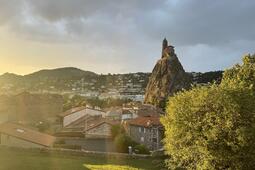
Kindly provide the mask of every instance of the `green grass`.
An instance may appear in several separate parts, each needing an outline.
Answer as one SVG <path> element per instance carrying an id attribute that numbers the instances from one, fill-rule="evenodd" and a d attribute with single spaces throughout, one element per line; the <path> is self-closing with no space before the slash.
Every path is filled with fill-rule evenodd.
<path id="1" fill-rule="evenodd" d="M 136 168 L 125 165 L 86 165 L 84 166 L 88 169 L 95 170 L 139 170 L 139 168 Z"/>
<path id="2" fill-rule="evenodd" d="M 151 158 L 143 159 L 117 159 L 101 157 L 89 156 L 73 156 L 65 154 L 58 154 L 42 153 L 35 151 L 31 152 L 24 150 L 16 150 L 0 149 L 0 170 L 98 170 L 107 170 L 105 169 L 114 170 L 147 170 L 160 169 L 158 165 L 163 161 L 161 160 L 155 160 Z"/>

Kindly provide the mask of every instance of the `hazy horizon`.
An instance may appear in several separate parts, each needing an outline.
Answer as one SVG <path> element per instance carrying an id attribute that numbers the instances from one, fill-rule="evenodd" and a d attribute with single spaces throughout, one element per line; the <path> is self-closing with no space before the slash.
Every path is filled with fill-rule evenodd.
<path id="1" fill-rule="evenodd" d="M 43 1 L 35 0 L 0 0 L 0 74 L 8 72 L 23 75 L 43 69 L 48 69 L 64 67 L 75 67 L 83 70 L 106 74 L 110 73 L 151 72 L 156 62 L 160 57 L 162 40 L 165 36 L 175 48 L 179 59 L 187 72 L 202 72 L 223 70 L 241 61 L 241 57 L 246 54 L 255 52 L 255 24 L 252 20 L 255 15 L 255 1 L 227 0 L 220 1 L 198 0 L 191 1 L 163 0 L 120 1 L 110 0 L 106 1 L 66 0 L 47 0 Z"/>
<path id="2" fill-rule="evenodd" d="M 94 71 L 82 69 L 77 67 L 69 66 L 62 66 L 64 67 L 48 68 L 44 68 L 32 71 L 33 72 L 24 73 L 26 74 L 21 74 L 13 72 L 7 72 L 9 71 L 1 73 L 0 72 L 0 76 L 7 73 L 11 74 L 20 75 L 22 76 L 27 75 L 38 72 L 44 70 L 52 70 L 66 68 L 75 68 L 85 71 L 93 72 L 93 73 L 106 75 L 107 74 L 122 74 L 137 73 L 151 73 L 153 68 L 152 67 L 151 71 L 141 71 L 131 72 L 133 71 L 129 72 L 117 72 L 99 73 Z M 217 71 L 223 71 L 226 69 L 221 69 L 223 70 L 210 70 L 203 72 L 201 72 L 201 73 Z M 200 72 L 198 71 L 185 71 L 188 72 Z"/>

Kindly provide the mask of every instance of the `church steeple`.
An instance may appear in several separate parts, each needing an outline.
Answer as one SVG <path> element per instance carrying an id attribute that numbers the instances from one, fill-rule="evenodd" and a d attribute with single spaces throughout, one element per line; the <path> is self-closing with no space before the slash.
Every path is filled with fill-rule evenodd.
<path id="1" fill-rule="evenodd" d="M 164 50 L 164 49 L 168 47 L 168 42 L 166 38 L 165 37 L 162 43 L 162 56 L 163 58 Z"/>

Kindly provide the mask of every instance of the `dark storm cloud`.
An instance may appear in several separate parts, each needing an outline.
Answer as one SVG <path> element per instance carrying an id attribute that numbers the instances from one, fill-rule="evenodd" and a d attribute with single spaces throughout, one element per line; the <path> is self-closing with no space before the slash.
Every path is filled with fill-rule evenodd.
<path id="1" fill-rule="evenodd" d="M 0 0 L 0 25 L 1 25 L 7 22 L 13 18 L 14 17 L 18 15 L 19 15 L 19 14 L 22 9 L 21 10 L 22 6 L 22 2 L 21 1 L 13 0 Z"/>
<path id="2" fill-rule="evenodd" d="M 174 5 L 170 3 L 167 10 L 164 11 L 164 19 L 161 32 L 165 32 L 168 36 L 173 38 L 177 43 L 181 45 L 186 44 L 202 44 L 219 45 L 219 43 L 228 43 L 232 41 L 239 40 L 255 40 L 255 32 L 253 31 L 255 28 L 255 22 L 253 22 L 254 15 L 255 1 L 249 0 L 251 1 L 223 0 L 214 1 L 208 0 L 191 0 L 183 0 Z M 150 32 L 156 32 L 154 29 Z"/>
<path id="3" fill-rule="evenodd" d="M 118 1 L 114 0 L 45 0 L 0 0 L 0 21 L 9 20 L 16 16 L 21 19 L 19 24 L 27 24 L 23 21 L 29 17 L 33 17 L 35 21 L 40 19 L 53 28 L 55 23 L 63 22 L 63 29 L 72 34 L 79 34 L 83 32 L 90 35 L 95 28 L 98 33 L 110 32 L 115 33 L 133 31 L 132 29 L 136 29 L 137 34 L 158 40 L 165 36 L 172 38 L 178 45 L 210 44 L 215 46 L 219 43 L 227 43 L 234 40 L 255 40 L 255 23 L 253 19 L 255 12 L 255 1 L 220 0 L 216 1 L 206 0 L 184 0 L 180 1 L 174 0 L 128 0 L 130 1 L 122 0 Z"/>
<path id="4" fill-rule="evenodd" d="M 255 52 L 251 48 L 255 46 L 255 22 L 253 22 L 255 14 L 255 1 L 251 0 L 244 1 L 240 0 L 219 0 L 215 1 L 207 0 L 120 0 L 11 0 L 0 0 L 0 24 L 5 24 L 15 33 L 30 40 L 37 41 L 42 41 L 45 43 L 76 43 L 82 46 L 86 49 L 95 50 L 99 47 L 104 48 L 105 56 L 102 60 L 111 62 L 118 58 L 120 64 L 123 63 L 123 70 L 139 68 L 149 71 L 158 57 L 160 52 L 160 46 L 162 38 L 166 36 L 175 45 L 181 60 L 187 70 L 203 71 L 210 70 L 221 69 L 239 61 L 240 55 L 249 52 Z M 94 52 L 95 59 L 100 59 L 102 54 Z M 207 64 L 199 63 L 206 60 Z M 137 60 L 142 62 L 132 62 Z"/>
<path id="5" fill-rule="evenodd" d="M 127 1 L 125 0 L 116 1 L 110 0 L 73 0 L 75 1 L 68 0 L 54 1 L 50 0 L 38 1 L 33 0 L 29 0 L 29 1 L 34 12 L 40 15 L 45 18 L 53 21 L 61 19 L 71 18 L 75 18 L 79 17 L 84 18 L 88 17 L 97 13 L 100 13 L 108 15 L 113 15 L 113 16 L 117 14 L 132 15 L 138 11 L 148 10 L 159 7 L 163 1 L 161 0 L 157 1 L 153 0 L 145 0 L 147 1 L 141 0 L 142 1 L 132 0 Z"/>

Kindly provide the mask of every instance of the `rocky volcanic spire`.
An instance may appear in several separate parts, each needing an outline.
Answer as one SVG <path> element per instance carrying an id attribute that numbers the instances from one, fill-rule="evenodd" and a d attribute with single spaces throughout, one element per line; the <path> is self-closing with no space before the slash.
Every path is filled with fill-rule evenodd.
<path id="1" fill-rule="evenodd" d="M 162 45 L 162 56 L 160 60 L 158 60 L 153 70 L 148 83 L 147 86 L 146 90 L 144 103 L 151 104 L 155 105 L 155 106 L 163 108 L 165 107 L 165 103 L 168 97 L 172 95 L 176 92 L 184 88 L 188 88 L 190 84 L 190 78 L 183 68 L 176 55 L 174 50 L 174 46 L 170 45 L 168 45 L 168 43 L 166 39 L 164 39 Z"/>

